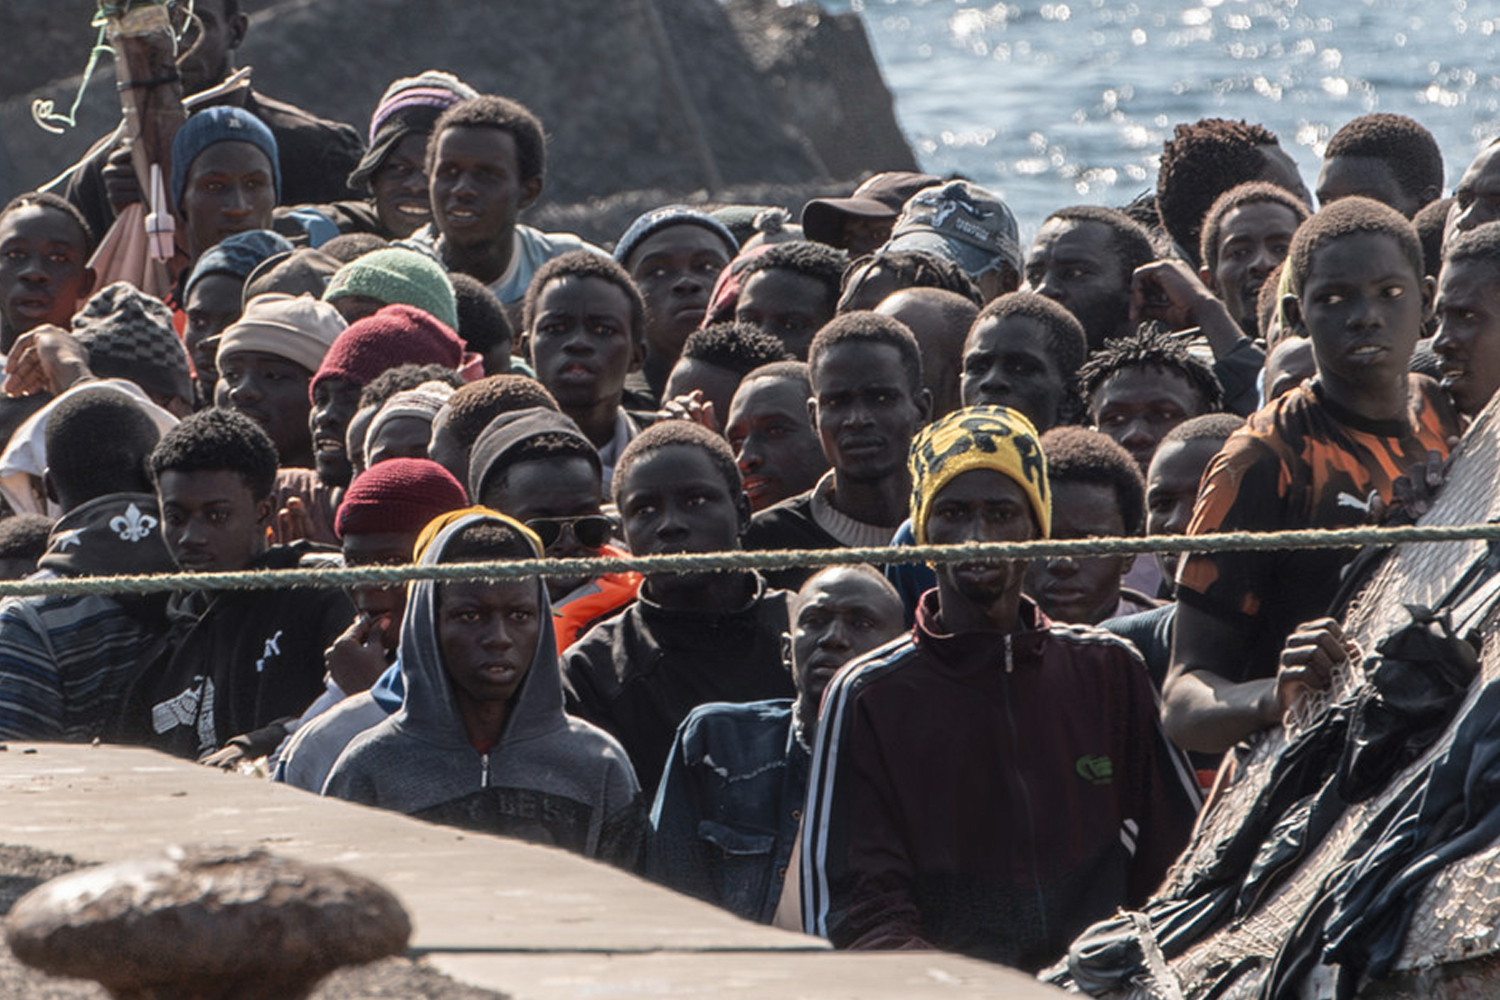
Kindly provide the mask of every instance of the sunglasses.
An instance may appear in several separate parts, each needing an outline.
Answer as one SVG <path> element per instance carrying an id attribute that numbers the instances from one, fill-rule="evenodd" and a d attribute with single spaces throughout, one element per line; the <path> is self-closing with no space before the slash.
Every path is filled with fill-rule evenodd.
<path id="1" fill-rule="evenodd" d="M 607 517 L 600 515 L 589 515 L 575 518 L 534 518 L 523 523 L 539 537 L 545 549 L 551 547 L 562 535 L 565 530 L 571 531 L 575 539 L 586 548 L 599 548 L 609 540 L 614 530 L 614 523 Z"/>

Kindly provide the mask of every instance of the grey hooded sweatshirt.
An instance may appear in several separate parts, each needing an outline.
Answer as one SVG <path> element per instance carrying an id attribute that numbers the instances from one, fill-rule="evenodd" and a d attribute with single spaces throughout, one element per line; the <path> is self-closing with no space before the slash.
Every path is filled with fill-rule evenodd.
<path id="1" fill-rule="evenodd" d="M 452 685 L 441 658 L 437 632 L 437 583 L 414 582 L 402 624 L 399 658 L 406 688 L 403 703 L 394 714 L 354 738 L 335 763 L 322 793 L 438 823 L 555 846 L 631 869 L 637 865 L 644 840 L 645 805 L 627 755 L 615 740 L 597 727 L 565 714 L 560 672 L 549 604 L 543 583 L 538 579 L 541 630 L 530 668 L 519 689 L 499 743 L 483 754 L 470 743 L 455 702 Z M 438 563 L 445 548 L 461 530 L 489 516 L 477 513 L 459 518 L 442 530 L 420 559 L 422 566 Z"/>

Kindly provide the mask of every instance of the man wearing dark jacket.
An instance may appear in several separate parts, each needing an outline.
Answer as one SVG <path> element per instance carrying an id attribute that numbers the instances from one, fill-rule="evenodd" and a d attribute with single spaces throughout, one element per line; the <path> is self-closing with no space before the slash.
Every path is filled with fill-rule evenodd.
<path id="1" fill-rule="evenodd" d="M 912 634 L 844 667 L 826 691 L 812 759 L 802 838 L 802 906 L 806 930 L 845 948 L 937 948 L 1034 970 L 1060 957 L 1078 932 L 1124 905 L 1138 905 L 1151 893 L 1187 839 L 1199 801 L 1188 765 L 1162 734 L 1154 693 L 1140 658 L 1128 644 L 1093 626 L 1053 625 L 1021 591 L 1024 561 L 975 561 L 939 564 L 936 588 L 922 596 Z M 957 411 L 919 434 L 912 447 L 912 518 L 918 545 L 1022 541 L 1049 536 L 1050 498 L 1044 457 L 1029 421 L 1005 407 L 975 407 Z"/>
<path id="2" fill-rule="evenodd" d="M 296 717 L 323 691 L 324 653 L 351 621 L 355 611 L 342 589 L 267 589 L 175 593 L 167 609 L 171 623 L 157 654 L 135 679 L 122 716 L 122 738 L 199 760 L 233 742 L 236 758 L 268 754 L 286 734 L 285 723 Z M 150 471 L 157 488 L 163 537 L 181 572 L 211 572 L 295 568 L 310 551 L 306 543 L 266 549 L 266 530 L 275 511 L 272 499 L 277 462 L 274 447 L 261 427 L 235 411 L 212 409 L 193 415 L 166 433 L 150 457 Z"/>
<path id="3" fill-rule="evenodd" d="M 324 120 L 290 104 L 272 99 L 247 87 L 233 92 L 215 103 L 233 103 L 261 120 L 273 132 L 279 152 L 282 205 L 329 202 L 359 197 L 349 187 L 347 178 L 360 163 L 364 148 L 358 132 L 348 124 Z M 191 6 L 192 24 L 182 26 L 187 33 L 177 63 L 184 95 L 189 97 L 223 83 L 235 69 L 234 53 L 244 41 L 249 19 L 240 8 L 240 0 L 198 0 Z M 81 210 L 95 234 L 102 236 L 110 227 L 118 210 L 140 198 L 142 185 L 129 166 L 119 129 L 98 141 L 79 162 L 51 186 Z"/>
<path id="4" fill-rule="evenodd" d="M 88 741 L 102 733 L 137 662 L 165 626 L 163 595 L 35 595 L 0 603 L 0 739 Z M 44 489 L 66 512 L 53 528 L 33 578 L 46 578 L 171 572 L 175 567 L 162 540 L 156 506 L 144 462 L 160 436 L 155 424 L 129 395 L 97 390 L 69 395 L 51 410 L 45 431 L 48 459 Z"/>
<path id="5" fill-rule="evenodd" d="M 710 701 L 740 702 L 794 696 L 794 686 L 781 661 L 782 634 L 788 631 L 788 594 L 771 588 L 754 572 L 687 572 L 648 574 L 635 603 L 588 631 L 563 656 L 568 711 L 605 729 L 622 743 L 647 794 L 653 796 L 677 727 L 692 708 Z M 697 424 L 673 420 L 649 426 L 626 447 L 617 466 L 614 491 L 629 548 L 635 555 L 710 552 L 737 549 L 750 513 L 734 457 L 723 437 Z"/>

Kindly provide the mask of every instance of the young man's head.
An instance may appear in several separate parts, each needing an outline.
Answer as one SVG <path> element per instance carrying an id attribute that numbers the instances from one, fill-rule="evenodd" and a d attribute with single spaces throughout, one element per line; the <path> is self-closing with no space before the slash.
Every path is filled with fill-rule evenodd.
<path id="1" fill-rule="evenodd" d="M 898 592 L 881 574 L 866 564 L 823 568 L 808 579 L 798 592 L 790 606 L 790 631 L 783 637 L 783 649 L 798 695 L 800 720 L 807 727 L 815 722 L 823 692 L 835 673 L 846 663 L 897 637 L 905 628 L 905 612 Z"/>
<path id="2" fill-rule="evenodd" d="M 149 467 L 161 510 L 163 540 L 179 568 L 190 573 L 244 570 L 264 552 L 274 512 L 273 492 L 278 462 L 273 444 L 263 429 L 240 413 L 216 408 L 193 414 L 165 433 L 150 456 Z"/>
<path id="3" fill-rule="evenodd" d="M 682 350 L 685 341 L 702 323 L 709 304 L 709 296 L 719 275 L 739 250 L 739 242 L 715 217 L 685 205 L 672 205 L 653 210 L 635 219 L 617 244 L 613 256 L 628 272 L 643 296 L 646 307 L 647 374 L 657 392 Z"/>
<path id="4" fill-rule="evenodd" d="M 926 188 L 909 197 L 881 253 L 913 251 L 939 256 L 957 265 L 973 282 L 984 302 L 1018 288 L 1023 261 L 1014 214 L 997 194 L 965 180 L 954 180 Z"/>
<path id="5" fill-rule="evenodd" d="M 248 26 L 248 17 L 242 10 L 240 0 L 196 0 L 192 5 L 173 5 L 169 10 L 181 41 L 178 46 L 177 67 L 184 95 L 196 94 L 222 82 L 234 68 L 233 54 L 243 42 Z"/>
<path id="6" fill-rule="evenodd" d="M 528 289 L 524 306 L 525 343 L 538 379 L 558 402 L 559 407 L 592 435 L 595 427 L 612 423 L 622 398 L 626 376 L 641 366 L 645 355 L 645 306 L 639 291 L 621 266 L 609 258 L 586 251 L 574 251 L 555 258 L 539 268 Z"/>
<path id="7" fill-rule="evenodd" d="M 1441 268 L 1444 243 L 1449 215 L 1455 202 L 1453 196 L 1433 201 L 1418 211 L 1412 220 L 1422 245 L 1424 261 L 1424 275 L 1436 279 Z"/>
<path id="8" fill-rule="evenodd" d="M 1249 337 L 1258 335 L 1257 310 L 1259 291 L 1285 258 L 1296 230 L 1310 215 L 1306 207 L 1285 189 L 1266 182 L 1249 182 L 1231 189 L 1217 199 L 1205 218 L 1200 247 L 1200 278 L 1224 304 L 1230 315 Z"/>
<path id="9" fill-rule="evenodd" d="M 638 555 L 725 551 L 740 548 L 741 538 L 749 523 L 750 511 L 734 456 L 723 438 L 696 423 L 676 420 L 659 422 L 643 430 L 625 449 L 615 468 L 613 491 L 629 551 Z M 692 603 L 715 574 L 707 572 L 657 573 L 647 575 L 642 593 L 663 604 Z"/>
<path id="10" fill-rule="evenodd" d="M 536 407 L 497 416 L 475 442 L 470 468 L 470 490 L 480 504 L 515 518 L 539 535 L 548 558 L 597 557 L 614 532 L 614 525 L 603 513 L 603 477 L 599 453 L 568 417 L 550 409 Z M 548 577 L 545 582 L 550 597 L 556 602 L 586 582 L 587 578 Z"/>
<path id="11" fill-rule="evenodd" d="M 1234 414 L 1218 413 L 1193 418 L 1176 427 L 1164 437 L 1154 456 L 1146 477 L 1146 534 L 1151 535 L 1180 535 L 1186 533 L 1204 471 L 1232 433 L 1244 425 L 1244 419 Z M 1180 553 L 1158 553 L 1155 557 L 1165 580 L 1174 581 Z"/>
<path id="12" fill-rule="evenodd" d="M 885 298 L 873 311 L 897 320 L 911 330 L 921 349 L 925 385 L 931 395 L 934 418 L 961 407 L 961 370 L 966 339 L 980 309 L 970 298 L 938 288 L 917 287 L 904 289 Z"/>
<path id="13" fill-rule="evenodd" d="M 0 520 L 0 580 L 17 580 L 25 578 L 36 571 L 38 561 L 46 552 L 51 530 L 54 523 L 52 519 L 40 514 L 13 514 Z"/>
<path id="14" fill-rule="evenodd" d="M 1039 228 L 1026 263 L 1026 289 L 1054 300 L 1069 310 L 1083 326 L 1090 348 L 1096 351 L 1109 339 L 1124 335 L 1129 329 L 1132 277 L 1136 268 L 1151 262 L 1156 256 L 1148 231 L 1123 213 L 1095 206 L 1076 206 L 1053 213 Z"/>
<path id="15" fill-rule="evenodd" d="M 55 405 L 48 414 L 44 437 L 47 459 L 43 489 L 66 512 L 99 497 L 116 493 L 151 493 L 153 488 L 145 463 L 161 436 L 156 424 L 132 398 L 120 392 L 93 391 L 70 394 Z"/>
<path id="16" fill-rule="evenodd" d="M 942 183 L 939 177 L 928 174 L 905 172 L 883 172 L 873 176 L 859 185 L 848 198 L 820 198 L 809 201 L 801 212 L 801 224 L 806 238 L 842 249 L 855 258 L 871 253 L 887 241 L 906 201 L 920 190 Z"/>
<path id="17" fill-rule="evenodd" d="M 429 382 L 442 382 L 456 390 L 466 385 L 459 373 L 440 365 L 404 364 L 388 370 L 370 381 L 361 391 L 357 410 L 349 422 L 346 434 L 346 450 L 354 475 L 358 476 L 367 468 L 366 451 L 368 432 L 372 422 L 383 405 L 398 393 L 417 388 Z"/>
<path id="18" fill-rule="evenodd" d="M 1436 308 L 1440 326 L 1431 346 L 1441 359 L 1442 383 L 1461 412 L 1471 416 L 1482 410 L 1500 387 L 1500 225 L 1490 224 L 1457 234 L 1445 252 L 1437 289 Z"/>
<path id="19" fill-rule="evenodd" d="M 352 324 L 340 334 L 329 349 L 310 384 L 311 404 L 309 423 L 314 450 L 314 464 L 321 480 L 332 485 L 347 485 L 352 473 L 347 448 L 348 425 L 359 409 L 361 390 L 381 373 L 404 364 L 439 364 L 451 370 L 459 367 L 464 353 L 463 343 L 452 329 L 421 309 L 405 305 L 389 305 L 373 315 Z"/>
<path id="20" fill-rule="evenodd" d="M 910 331 L 894 319 L 865 311 L 840 315 L 820 330 L 810 346 L 808 361 L 813 394 L 808 407 L 825 453 L 839 479 L 852 483 L 872 484 L 903 474 L 913 436 L 928 419 L 931 399 L 923 384 L 920 349 Z"/>
<path id="21" fill-rule="evenodd" d="M 369 423 L 363 450 L 368 468 L 398 458 L 428 458 L 431 430 L 435 415 L 453 394 L 455 388 L 446 381 L 432 381 L 397 393 L 383 403 Z"/>
<path id="22" fill-rule="evenodd" d="M 272 213 L 280 198 L 281 176 L 277 143 L 271 130 L 255 116 L 237 107 L 212 106 L 193 113 L 175 134 L 172 143 L 171 197 L 183 222 L 187 252 L 194 261 L 211 247 L 237 232 L 271 229 Z"/>
<path id="23" fill-rule="evenodd" d="M 1078 373 L 1087 411 L 1092 427 L 1110 437 L 1134 457 L 1143 475 L 1159 442 L 1171 429 L 1189 418 L 1221 409 L 1222 389 L 1209 364 L 1188 350 L 1178 339 L 1160 330 L 1145 327 L 1132 336 L 1113 341 L 1084 364 Z"/>
<path id="24" fill-rule="evenodd" d="M 977 316 L 966 338 L 962 359 L 961 396 L 963 406 L 1006 406 L 1021 412 L 1040 432 L 1071 421 L 1080 409 L 1076 376 L 1088 353 L 1085 331 L 1074 315 L 1053 300 L 1031 292 L 1014 292 L 994 300 Z"/>
<path id="25" fill-rule="evenodd" d="M 349 178 L 349 187 L 357 191 L 367 190 L 382 229 L 395 238 L 405 238 L 432 220 L 425 165 L 426 148 L 433 126 L 444 110 L 461 100 L 480 96 L 473 88 L 449 73 L 430 69 L 414 77 L 397 79 L 386 89 L 370 120 L 367 151 Z"/>
<path id="26" fill-rule="evenodd" d="M 959 265 L 935 253 L 911 250 L 877 252 L 855 260 L 845 270 L 837 312 L 874 310 L 887 298 L 903 289 L 920 288 L 940 289 L 961 296 L 977 308 L 985 302 L 977 287 Z"/>
<path id="27" fill-rule="evenodd" d="M 731 399 L 743 378 L 751 371 L 764 365 L 790 359 L 781 340 L 755 327 L 739 323 L 720 323 L 694 332 L 685 343 L 680 357 L 672 369 L 663 394 L 664 401 L 695 391 L 700 392 L 704 402 L 711 403 L 721 419 L 727 414 Z"/>
<path id="28" fill-rule="evenodd" d="M 1357 117 L 1338 130 L 1328 142 L 1317 186 L 1318 205 L 1324 207 L 1341 198 L 1357 194 L 1386 204 L 1410 220 L 1420 208 L 1440 197 L 1445 176 L 1441 152 L 1433 135 L 1415 120 L 1398 114 L 1374 113 Z"/>
<path id="29" fill-rule="evenodd" d="M 322 298 L 336 309 L 349 324 L 368 317 L 387 305 L 404 304 L 425 311 L 449 327 L 456 329 L 459 321 L 453 286 L 448 275 L 438 263 L 424 253 L 398 246 L 385 248 L 363 255 L 338 269 L 329 281 Z"/>
<path id="30" fill-rule="evenodd" d="M 746 375 L 732 399 L 725 420 L 725 435 L 733 451 L 753 510 L 758 511 L 813 488 L 830 466 L 807 409 L 813 392 L 806 362 L 782 361 L 758 368 Z"/>
<path id="31" fill-rule="evenodd" d="M 280 235 L 268 230 L 254 230 L 230 236 L 200 255 L 184 287 L 183 298 L 186 320 L 183 341 L 193 365 L 200 400 L 205 404 L 212 402 L 218 376 L 215 361 L 218 345 L 217 337 L 241 316 L 245 302 L 244 289 L 248 277 L 267 258 L 292 251 L 293 245 Z"/>
<path id="32" fill-rule="evenodd" d="M 1157 182 L 1157 205 L 1161 223 L 1190 264 L 1197 267 L 1203 220 L 1215 200 L 1227 190 L 1245 182 L 1263 180 L 1283 187 L 1305 204 L 1310 204 L 1310 196 L 1290 156 L 1279 145 L 1276 136 L 1261 126 L 1239 121 L 1204 119 L 1195 123 L 1176 125 L 1173 137 L 1164 144 Z"/>
<path id="33" fill-rule="evenodd" d="M 88 263 L 94 249 L 94 239 L 86 221 L 73 205 L 55 194 L 32 192 L 15 197 L 0 212 L 0 352 L 8 352 L 21 334 L 46 323 L 66 329 L 77 307 L 90 291 L 96 278 Z"/>
<path id="34" fill-rule="evenodd" d="M 1052 537 L 1060 539 L 1138 535 L 1144 528 L 1144 481 L 1132 456 L 1107 436 L 1081 427 L 1057 427 L 1042 436 L 1052 494 Z M 1057 556 L 1034 560 L 1027 571 L 1025 589 L 1051 619 L 1074 624 L 1097 624 L 1116 614 L 1120 600 L 1121 578 L 1134 559 L 1127 555 Z"/>
<path id="35" fill-rule="evenodd" d="M 483 359 L 484 370 L 488 374 L 510 374 L 515 335 L 511 320 L 497 296 L 486 286 L 470 275 L 462 273 L 450 273 L 448 277 L 452 285 L 456 304 L 458 323 L 456 330 L 469 351 L 479 354 Z"/>
<path id="36" fill-rule="evenodd" d="M 158 405 L 179 417 L 192 412 L 195 389 L 191 377 L 188 358 L 174 327 L 172 310 L 160 300 L 144 293 L 128 282 L 118 281 L 95 293 L 73 318 L 73 336 L 88 352 L 88 363 L 93 374 L 101 378 L 122 378 L 134 382 Z"/>
<path id="37" fill-rule="evenodd" d="M 1491 141 L 1474 159 L 1465 170 L 1454 190 L 1454 203 L 1450 209 L 1447 225 L 1450 240 L 1454 233 L 1467 231 L 1489 222 L 1500 221 L 1500 138 Z"/>
<path id="38" fill-rule="evenodd" d="M 495 708 L 512 705 L 530 670 L 544 636 L 550 635 L 543 590 L 534 578 L 447 582 L 435 586 L 434 621 L 438 649 L 460 717 L 471 739 L 495 740 L 503 729 L 503 716 L 495 726 Z M 541 549 L 532 533 L 506 516 L 495 514 L 463 518 L 433 545 L 442 545 L 434 560 L 439 564 L 537 558 Z"/>
<path id="39" fill-rule="evenodd" d="M 558 403 L 537 380 L 524 375 L 493 375 L 460 387 L 434 417 L 428 451 L 430 458 L 443 466 L 462 482 L 468 483 L 470 452 L 479 435 L 494 419 L 502 414 L 534 407 L 558 410 Z"/>
<path id="40" fill-rule="evenodd" d="M 1008 408 L 984 406 L 961 409 L 925 428 L 913 442 L 909 464 L 912 482 L 911 519 L 917 544 L 951 544 L 1017 542 L 1050 536 L 1052 498 L 1046 460 L 1034 429 L 1022 414 Z M 938 586 L 938 628 L 944 632 L 1009 631 L 1016 626 L 1022 584 L 1027 564 L 1022 560 L 973 560 L 962 562 L 940 562 L 934 565 Z"/>
<path id="41" fill-rule="evenodd" d="M 755 326 L 782 341 L 789 353 L 798 360 L 806 358 L 813 335 L 834 316 L 847 259 L 843 252 L 821 243 L 795 241 L 776 245 L 750 260 L 740 272 L 741 285 L 734 316 L 735 321 Z"/>
<path id="42" fill-rule="evenodd" d="M 1421 243 L 1409 221 L 1384 204 L 1357 195 L 1339 200 L 1315 214 L 1299 229 L 1288 256 L 1290 291 L 1282 306 L 1289 320 L 1305 327 L 1315 355 L 1320 388 L 1337 403 L 1361 413 L 1376 394 L 1404 401 L 1410 360 L 1432 302 L 1434 284 L 1424 276 Z M 1384 408 L 1395 412 L 1393 402 Z"/>
<path id="43" fill-rule="evenodd" d="M 335 531 L 340 539 L 345 566 L 405 565 L 412 561 L 415 543 L 423 528 L 437 516 L 465 507 L 468 501 L 462 486 L 436 463 L 421 459 L 392 459 L 355 477 L 340 503 L 335 521 Z M 372 624 L 389 656 L 395 654 L 407 595 L 406 586 L 354 585 L 348 591 L 358 613 Z"/>
<path id="44" fill-rule="evenodd" d="M 542 125 L 533 113 L 516 101 L 490 94 L 458 102 L 444 111 L 434 124 L 425 155 L 433 223 L 445 242 L 461 248 L 509 244 L 520 212 L 540 196 L 544 181 L 545 147 Z"/>
<path id="45" fill-rule="evenodd" d="M 310 410 L 309 384 L 325 355 L 346 324 L 333 307 L 308 296 L 295 297 L 271 294 L 251 299 L 240 318 L 219 336 L 214 368 L 218 373 L 214 397 L 215 405 L 243 413 L 266 430 L 286 466 L 307 468 L 314 463 L 308 417 Z"/>

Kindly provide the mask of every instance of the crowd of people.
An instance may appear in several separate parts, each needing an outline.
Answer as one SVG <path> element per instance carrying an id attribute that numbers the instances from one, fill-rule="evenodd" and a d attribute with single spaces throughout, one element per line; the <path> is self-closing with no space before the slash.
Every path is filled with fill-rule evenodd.
<path id="1" fill-rule="evenodd" d="M 95 273 L 94 251 L 121 211 L 142 196 L 126 144 L 106 138 L 47 191 L 21 193 L 0 210 L 1 552 L 9 578 L 432 564 L 582 556 L 890 547 L 888 560 L 823 569 L 687 571 L 319 588 L 27 596 L 0 602 L 0 739 L 133 742 L 220 767 L 264 767 L 273 781 L 446 824 L 522 838 L 599 858 L 758 921 L 805 929 L 846 948 L 942 948 L 1034 971 L 1056 960 L 1084 927 L 1150 895 L 1183 846 L 1224 751 L 1267 730 L 1357 654 L 1336 622 L 1352 552 L 1327 549 L 943 562 L 904 561 L 909 545 L 1354 526 L 1420 516 L 1441 484 L 1445 456 L 1500 385 L 1500 145 L 1484 149 L 1445 199 L 1443 155 L 1420 123 L 1387 113 L 1357 117 L 1330 139 L 1313 195 L 1272 133 L 1249 123 L 1209 118 L 1175 127 L 1153 191 L 1122 207 L 1060 206 L 1026 244 L 1002 197 L 965 178 L 878 171 L 849 193 L 796 206 L 664 205 L 640 216 L 607 248 L 519 221 L 545 190 L 544 126 L 525 106 L 434 70 L 389 83 L 364 133 L 246 89 L 194 110 L 173 138 L 168 194 L 180 224 L 172 287 L 161 297 Z M 188 94 L 223 82 L 247 25 L 236 0 L 197 0 L 194 45 L 178 66 Z"/>

